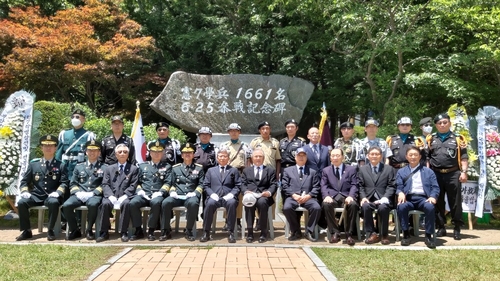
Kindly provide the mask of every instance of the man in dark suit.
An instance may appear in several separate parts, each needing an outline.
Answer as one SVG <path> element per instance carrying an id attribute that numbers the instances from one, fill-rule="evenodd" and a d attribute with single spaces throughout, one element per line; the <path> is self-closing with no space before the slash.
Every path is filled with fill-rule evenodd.
<path id="1" fill-rule="evenodd" d="M 307 159 L 307 155 L 304 149 L 301 147 L 296 150 L 295 160 L 297 164 L 284 169 L 282 184 L 283 191 L 286 195 L 283 208 L 283 212 L 290 226 L 291 234 L 288 239 L 290 242 L 301 238 L 300 225 L 299 218 L 294 210 L 300 206 L 308 210 L 309 217 L 306 234 L 306 239 L 312 242 L 318 241 L 314 236 L 314 229 L 318 221 L 321 214 L 321 208 L 317 200 L 320 190 L 320 178 L 318 172 L 305 166 Z"/>
<path id="2" fill-rule="evenodd" d="M 435 248 L 436 246 L 433 240 L 432 236 L 435 230 L 435 207 L 440 191 L 436 175 L 432 170 L 420 164 L 421 156 L 419 148 L 414 146 L 407 149 L 406 155 L 409 165 L 398 170 L 396 178 L 396 182 L 398 199 L 397 207 L 398 217 L 401 223 L 404 237 L 401 242 L 402 247 L 410 245 L 409 224 L 409 210 L 419 210 L 425 213 L 425 244 L 430 248 Z"/>
<path id="3" fill-rule="evenodd" d="M 317 127 L 313 127 L 309 129 L 307 137 L 310 141 L 306 146 L 305 144 L 304 149 L 307 154 L 307 164 L 306 164 L 308 168 L 313 169 L 321 173 L 324 168 L 330 165 L 330 160 L 328 147 L 323 145 L 319 144 L 320 138 L 319 131 Z"/>
<path id="4" fill-rule="evenodd" d="M 352 247 L 355 243 L 352 234 L 356 226 L 356 213 L 360 210 L 357 202 L 358 198 L 358 183 L 356 171 L 356 167 L 343 164 L 344 157 L 342 149 L 333 149 L 330 154 L 331 165 L 323 169 L 321 181 L 321 190 L 323 201 L 323 210 L 325 211 L 328 227 L 328 231 L 332 234 L 329 243 L 336 243 L 340 241 L 340 231 L 334 214 L 334 209 L 338 207 L 344 207 L 346 210 L 346 217 L 347 225 L 344 225 L 346 236 L 346 243 Z"/>
<path id="5" fill-rule="evenodd" d="M 247 243 L 251 243 L 254 241 L 253 232 L 253 225 L 256 208 L 259 212 L 261 220 L 259 220 L 261 232 L 259 239 L 259 243 L 263 243 L 267 241 L 268 225 L 268 208 L 274 204 L 273 196 L 276 191 L 276 174 L 275 169 L 268 166 L 264 166 L 264 151 L 258 147 L 252 154 L 252 160 L 253 166 L 247 167 L 243 170 L 241 182 L 242 181 L 241 189 L 243 194 L 251 193 L 256 197 L 258 197 L 255 204 L 251 207 L 245 206 L 245 217 L 248 228 L 248 231 L 246 239 Z"/>
<path id="6" fill-rule="evenodd" d="M 59 208 L 63 200 L 64 194 L 68 184 L 65 165 L 54 158 L 58 141 L 57 137 L 52 135 L 47 135 L 40 138 L 40 144 L 43 154 L 43 158 L 34 160 L 30 162 L 21 180 L 20 184 L 21 198 L 18 203 L 18 207 L 21 235 L 15 238 L 19 241 L 32 238 L 32 234 L 29 217 L 29 208 L 36 206 L 48 206 L 49 222 L 47 236 L 47 240 L 52 241 L 56 239 L 54 228 L 58 216 Z"/>
<path id="7" fill-rule="evenodd" d="M 129 205 L 130 199 L 134 196 L 138 182 L 138 168 L 127 161 L 129 152 L 127 145 L 123 144 L 118 144 L 114 150 L 118 163 L 109 166 L 105 169 L 102 184 L 104 197 L 100 208 L 101 230 L 97 239 L 96 242 L 102 242 L 110 238 L 108 231 L 110 227 L 110 223 L 109 218 L 114 206 L 119 206 L 121 215 L 120 216 L 119 226 L 121 234 L 121 242 L 129 242 L 127 229 L 130 221 L 130 210 Z"/>
<path id="8" fill-rule="evenodd" d="M 393 206 L 393 201 L 395 190 L 395 172 L 394 168 L 381 162 L 383 153 L 379 147 L 373 146 L 367 152 L 370 163 L 359 168 L 358 177 L 361 202 L 360 201 L 364 225 L 364 229 L 368 239 L 364 240 L 366 244 L 372 244 L 380 242 L 384 245 L 390 244 L 388 237 L 388 233 L 389 213 Z M 373 214 L 373 210 L 377 210 L 381 226 L 380 232 L 380 236 L 376 233 L 374 223 Z"/>
<path id="9" fill-rule="evenodd" d="M 210 240 L 210 232 L 214 214 L 219 207 L 224 207 L 227 213 L 228 237 L 228 243 L 235 243 L 236 241 L 233 230 L 236 222 L 236 208 L 238 205 L 238 199 L 241 184 L 239 172 L 237 169 L 228 165 L 229 159 L 229 150 L 223 147 L 219 151 L 217 155 L 218 166 L 214 167 L 208 169 L 203 185 L 207 198 L 205 204 L 203 224 L 204 233 L 199 242 L 206 242 Z"/>

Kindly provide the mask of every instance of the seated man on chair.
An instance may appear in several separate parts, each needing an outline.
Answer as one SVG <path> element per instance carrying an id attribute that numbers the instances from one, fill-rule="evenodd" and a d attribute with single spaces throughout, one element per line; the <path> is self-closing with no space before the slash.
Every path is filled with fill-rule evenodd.
<path id="1" fill-rule="evenodd" d="M 227 212 L 228 240 L 229 243 L 235 243 L 236 241 L 233 230 L 236 223 L 236 209 L 238 205 L 238 195 L 239 197 L 241 183 L 238 169 L 235 168 L 228 165 L 229 159 L 229 149 L 222 147 L 217 154 L 217 160 L 219 165 L 208 169 L 203 185 L 207 198 L 205 204 L 203 224 L 204 233 L 199 242 L 207 242 L 210 238 L 210 232 L 213 220 L 213 217 L 219 207 L 224 207 Z"/>
<path id="2" fill-rule="evenodd" d="M 188 241 L 194 241 L 193 229 L 195 225 L 203 189 L 204 174 L 202 165 L 193 163 L 195 147 L 192 143 L 186 143 L 181 150 L 182 163 L 177 164 L 172 167 L 170 194 L 162 203 L 162 217 L 161 221 L 162 233 L 159 240 L 164 241 L 171 238 L 171 228 L 170 223 L 172 215 L 172 211 L 174 207 L 184 206 L 187 210 L 186 217 L 187 217 L 185 237 Z"/>
<path id="3" fill-rule="evenodd" d="M 379 147 L 375 146 L 369 148 L 367 155 L 370 163 L 360 167 L 358 172 L 359 188 L 361 202 L 360 202 L 362 213 L 365 233 L 367 238 L 365 241 L 366 244 L 372 244 L 380 242 L 384 245 L 390 244 L 388 237 L 388 233 L 389 215 L 392 208 L 395 191 L 395 172 L 394 168 L 381 162 L 383 152 Z M 381 228 L 378 235 L 375 230 L 373 215 L 375 209 L 379 217 Z"/>
<path id="4" fill-rule="evenodd" d="M 103 179 L 103 170 L 108 166 L 98 160 L 101 153 L 101 142 L 94 140 L 86 142 L 86 149 L 87 161 L 77 164 L 74 169 L 70 184 L 70 192 L 71 196 L 64 203 L 62 207 L 62 211 L 67 220 L 70 232 L 68 236 L 68 240 L 72 240 L 81 237 L 82 233 L 78 227 L 75 213 L 75 209 L 81 206 L 87 206 L 88 210 L 87 222 L 81 223 L 88 223 L 86 236 L 87 240 L 93 240 L 95 237 L 92 228 L 96 221 L 98 213 L 98 209 L 102 200 L 103 190 L 101 186 Z"/>
<path id="5" fill-rule="evenodd" d="M 346 236 L 345 243 L 351 246 L 356 245 L 352 235 L 356 226 L 356 213 L 360 210 L 357 202 L 358 194 L 358 183 L 356 171 L 356 167 L 343 164 L 344 157 L 342 149 L 333 149 L 330 153 L 330 160 L 332 165 L 325 167 L 322 172 L 321 183 L 321 189 L 323 201 L 323 208 L 325 212 L 328 226 L 328 231 L 332 234 L 329 243 L 338 243 L 340 240 L 340 232 L 338 224 L 335 217 L 335 208 L 345 208 L 345 213 L 347 225 L 344 225 Z"/>
<path id="6" fill-rule="evenodd" d="M 49 221 L 47 236 L 47 240 L 52 241 L 56 239 L 54 229 L 58 216 L 59 210 L 68 181 L 66 173 L 66 169 L 62 163 L 54 158 L 58 141 L 57 137 L 52 135 L 47 135 L 40 138 L 40 143 L 43 154 L 43 158 L 34 160 L 30 162 L 21 180 L 20 184 L 21 198 L 18 203 L 18 207 L 21 235 L 15 238 L 19 241 L 32 238 L 32 234 L 29 217 L 29 208 L 36 206 L 44 206 L 48 207 Z"/>
<path id="7" fill-rule="evenodd" d="M 255 217 L 255 211 L 258 210 L 261 219 L 259 221 L 261 232 L 258 242 L 263 243 L 267 241 L 268 227 L 268 215 L 269 207 L 274 204 L 273 196 L 276 192 L 277 187 L 276 180 L 276 173 L 275 169 L 269 166 L 264 166 L 264 151 L 257 147 L 252 153 L 252 160 L 253 166 L 247 167 L 243 170 L 241 182 L 242 182 L 241 187 L 243 195 L 250 194 L 257 198 L 254 206 L 245 206 L 245 218 L 248 229 L 246 240 L 247 243 L 251 243 L 254 241 L 253 224 Z"/>
<path id="8" fill-rule="evenodd" d="M 155 241 L 154 233 L 160 219 L 161 208 L 163 200 L 167 196 L 171 181 L 171 167 L 166 161 L 162 162 L 161 160 L 164 154 L 165 144 L 157 141 L 155 142 L 149 142 L 148 146 L 149 154 L 152 160 L 139 164 L 139 183 L 137 187 L 136 194 L 130 201 L 130 211 L 133 227 L 137 230 L 131 237 L 131 241 L 144 238 L 144 233 L 142 227 L 142 214 L 140 208 L 150 206 L 148 222 L 148 241 Z"/>
<path id="9" fill-rule="evenodd" d="M 420 164 L 421 153 L 419 148 L 414 146 L 407 149 L 406 155 L 409 165 L 398 170 L 396 178 L 396 184 L 397 188 L 396 193 L 398 196 L 397 211 L 404 235 L 401 241 L 401 246 L 406 246 L 410 245 L 409 222 L 409 211 L 414 210 L 418 210 L 424 212 L 425 216 L 425 243 L 427 247 L 432 248 L 436 247 L 433 237 L 435 230 L 435 206 L 440 190 L 435 173 L 430 169 Z"/>
<path id="10" fill-rule="evenodd" d="M 300 239 L 302 235 L 300 229 L 300 223 L 299 218 L 294 211 L 300 206 L 308 210 L 309 216 L 308 225 L 306 226 L 307 230 L 305 236 L 309 241 L 314 242 L 318 240 L 314 235 L 314 230 L 321 214 L 321 207 L 317 201 L 317 197 L 320 191 L 320 177 L 317 171 L 306 166 L 307 158 L 307 152 L 301 147 L 296 150 L 295 159 L 296 165 L 285 168 L 282 181 L 282 187 L 286 197 L 284 201 L 283 212 L 290 226 L 291 233 L 288 240 L 292 241 Z"/>

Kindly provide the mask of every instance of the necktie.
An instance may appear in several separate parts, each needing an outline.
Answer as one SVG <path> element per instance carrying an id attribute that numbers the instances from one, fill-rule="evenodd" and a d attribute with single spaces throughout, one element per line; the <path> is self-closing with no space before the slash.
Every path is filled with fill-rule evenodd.
<path id="1" fill-rule="evenodd" d="M 374 175 L 375 174 L 379 173 L 377 172 L 377 168 L 375 165 L 373 168 Z"/>
<path id="2" fill-rule="evenodd" d="M 317 159 L 318 157 L 319 159 L 319 152 L 318 145 L 314 144 L 316 145 L 313 145 L 313 149 Z"/>
<path id="3" fill-rule="evenodd" d="M 301 181 L 303 178 L 303 170 L 304 168 L 303 167 L 299 167 L 299 177 Z"/>
<path id="4" fill-rule="evenodd" d="M 89 167 L 90 167 L 91 171 L 93 169 L 94 165 L 91 163 Z"/>
<path id="5" fill-rule="evenodd" d="M 260 180 L 260 167 L 257 167 L 257 172 L 256 170 L 255 178 L 258 180 Z"/>
<path id="6" fill-rule="evenodd" d="M 47 160 L 45 163 L 45 164 L 47 168 L 47 170 L 50 165 L 50 161 Z"/>
<path id="7" fill-rule="evenodd" d="M 220 175 L 222 180 L 224 178 L 225 168 L 223 165 L 221 168 Z"/>
<path id="8" fill-rule="evenodd" d="M 122 164 L 120 164 L 120 174 L 124 173 L 123 172 L 124 165 Z"/>
<path id="9" fill-rule="evenodd" d="M 335 170 L 335 175 L 338 180 L 340 179 L 339 167 L 336 167 Z"/>

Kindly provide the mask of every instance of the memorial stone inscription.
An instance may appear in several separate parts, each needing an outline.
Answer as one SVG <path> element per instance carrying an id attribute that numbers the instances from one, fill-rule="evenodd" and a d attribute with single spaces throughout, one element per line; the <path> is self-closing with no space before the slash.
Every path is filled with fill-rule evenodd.
<path id="1" fill-rule="evenodd" d="M 257 124 L 264 120 L 270 123 L 274 134 L 280 134 L 285 132 L 283 124 L 287 120 L 292 118 L 297 120 L 301 119 L 305 107 L 314 89 L 313 84 L 305 80 L 281 75 L 266 76 L 247 74 L 223 75 L 201 75 L 182 72 L 175 72 L 171 76 L 163 91 L 151 104 L 151 108 L 183 129 L 192 132 L 197 132 L 200 127 L 209 126 L 213 132 L 225 133 L 227 125 L 234 122 L 238 123 L 242 128 L 242 133 L 257 133 Z"/>

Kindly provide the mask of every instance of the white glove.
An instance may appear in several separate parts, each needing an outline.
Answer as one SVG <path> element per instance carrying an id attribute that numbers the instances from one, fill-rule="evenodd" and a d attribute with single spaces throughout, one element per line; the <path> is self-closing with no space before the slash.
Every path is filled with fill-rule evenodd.
<path id="1" fill-rule="evenodd" d="M 55 192 L 50 193 L 48 196 L 51 197 L 55 198 L 59 197 L 59 193 Z"/>
<path id="2" fill-rule="evenodd" d="M 20 196 L 25 199 L 27 199 L 31 197 L 31 193 L 27 192 L 22 192 Z"/>
<path id="3" fill-rule="evenodd" d="M 389 202 L 388 198 L 384 197 L 382 197 L 379 201 L 380 204 L 389 204 Z"/>
<path id="4" fill-rule="evenodd" d="M 94 197 L 94 193 L 92 192 L 86 192 L 86 194 L 87 200 L 91 198 L 93 195 Z"/>
<path id="5" fill-rule="evenodd" d="M 108 198 L 113 205 L 116 205 L 114 204 L 118 203 L 118 201 L 116 197 L 115 196 L 111 196 Z"/>
<path id="6" fill-rule="evenodd" d="M 220 199 L 218 195 L 214 193 L 213 192 L 210 196 L 210 198 L 216 201 L 220 201 L 218 200 Z"/>
<path id="7" fill-rule="evenodd" d="M 174 197 L 172 198 L 176 199 L 178 198 L 178 196 L 177 192 L 174 191 L 170 193 L 170 197 Z"/>
<path id="8" fill-rule="evenodd" d="M 234 195 L 231 193 L 226 194 L 228 195 L 223 196 L 223 198 L 226 202 L 227 201 L 234 198 Z"/>
<path id="9" fill-rule="evenodd" d="M 186 198 L 188 198 L 196 196 L 196 193 L 194 192 L 190 192 L 186 194 Z"/>
<path id="10" fill-rule="evenodd" d="M 120 204 L 117 200 L 116 204 L 113 205 L 113 208 L 116 209 L 120 209 Z"/>
<path id="11" fill-rule="evenodd" d="M 140 189 L 137 193 L 137 195 L 145 197 L 144 196 L 146 195 L 145 191 L 141 189 L 141 191 Z"/>
<path id="12" fill-rule="evenodd" d="M 154 192 L 152 195 L 152 199 L 158 197 L 162 196 L 162 193 L 158 191 L 159 192 Z"/>
<path id="13" fill-rule="evenodd" d="M 124 202 L 122 201 L 124 201 L 128 198 L 127 195 L 125 195 L 121 196 L 119 199 L 118 197 L 118 201 L 120 204 Z"/>
<path id="14" fill-rule="evenodd" d="M 86 201 L 85 198 L 86 197 L 85 192 L 79 191 L 80 192 L 76 192 L 75 195 L 80 201 L 84 202 Z"/>
<path id="15" fill-rule="evenodd" d="M 258 199 L 259 198 L 262 196 L 262 193 L 255 193 L 254 191 L 253 196 Z"/>

